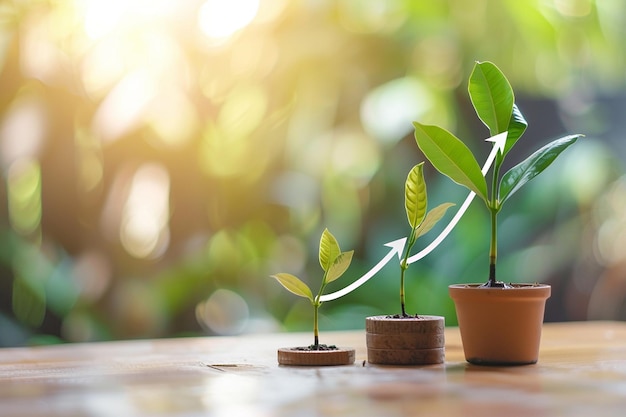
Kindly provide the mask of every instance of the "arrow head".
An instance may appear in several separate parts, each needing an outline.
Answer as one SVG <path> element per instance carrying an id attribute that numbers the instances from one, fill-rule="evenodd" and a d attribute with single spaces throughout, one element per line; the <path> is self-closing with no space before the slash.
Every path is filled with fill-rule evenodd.
<path id="1" fill-rule="evenodd" d="M 392 252 L 397 252 L 398 258 L 400 260 L 402 260 L 402 253 L 404 249 L 407 238 L 406 237 L 390 242 L 386 243 L 384 246 L 390 247 L 392 248 Z"/>
<path id="2" fill-rule="evenodd" d="M 498 148 L 498 153 L 502 154 L 504 151 L 508 134 L 508 130 L 504 132 L 499 134 L 491 137 L 485 140 L 495 143 L 494 144 L 494 148 Z"/>

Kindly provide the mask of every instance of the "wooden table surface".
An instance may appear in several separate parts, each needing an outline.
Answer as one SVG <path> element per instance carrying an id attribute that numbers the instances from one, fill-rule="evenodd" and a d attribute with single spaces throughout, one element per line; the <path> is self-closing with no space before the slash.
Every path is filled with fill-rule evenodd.
<path id="1" fill-rule="evenodd" d="M 626 415 L 626 322 L 583 322 L 577 323 L 544 324 L 539 364 L 520 367 L 482 367 L 470 365 L 464 361 L 458 328 L 446 328 L 446 364 L 426 367 L 394 367 L 376 366 L 365 363 L 365 331 L 321 332 L 321 342 L 353 347 L 357 350 L 355 365 L 335 367 L 283 367 L 276 363 L 277 348 L 310 344 L 310 335 L 298 333 L 218 338 L 195 338 L 131 341 L 24 348 L 0 349 L 0 416 L 226 416 L 230 417 L 285 416 L 454 416 L 622 416 Z"/>

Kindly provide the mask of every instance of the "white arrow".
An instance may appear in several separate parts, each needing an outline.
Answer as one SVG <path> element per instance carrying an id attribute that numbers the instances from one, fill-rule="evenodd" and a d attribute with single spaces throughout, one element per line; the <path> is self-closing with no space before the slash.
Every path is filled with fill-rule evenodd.
<path id="1" fill-rule="evenodd" d="M 401 260 L 407 238 L 402 238 L 385 244 L 385 246 L 391 247 L 392 249 L 382 260 L 363 276 L 348 286 L 336 292 L 320 296 L 320 301 L 324 302 L 339 298 L 351 292 L 363 284 L 376 274 L 379 270 L 389 262 L 397 252 L 398 260 Z"/>
<path id="2" fill-rule="evenodd" d="M 470 205 L 476 194 L 471 191 L 453 218 L 443 231 L 439 234 L 437 238 L 426 247 L 416 254 L 407 259 L 407 263 L 410 264 L 420 260 L 434 250 L 447 236 L 456 225 Z M 503 152 L 505 147 L 508 132 L 506 131 L 495 136 L 491 137 L 485 140 L 495 143 L 481 171 L 484 177 L 489 170 L 499 152 Z"/>
<path id="3" fill-rule="evenodd" d="M 397 254 L 400 262 L 407 238 L 403 238 L 384 244 L 392 249 L 382 260 L 363 276 L 348 286 L 340 290 L 333 293 L 323 295 L 319 298 L 321 302 L 330 301 L 341 297 L 351 292 L 362 285 L 371 278 Z M 467 209 L 475 197 L 475 192 L 470 192 L 466 199 L 446 228 L 441 232 L 433 242 L 416 254 L 407 259 L 407 263 L 410 264 L 424 257 L 434 250 L 447 236 L 456 225 Z M 495 143 L 481 171 L 484 177 L 492 165 L 498 153 L 504 151 L 508 132 L 504 132 L 485 140 Z"/>

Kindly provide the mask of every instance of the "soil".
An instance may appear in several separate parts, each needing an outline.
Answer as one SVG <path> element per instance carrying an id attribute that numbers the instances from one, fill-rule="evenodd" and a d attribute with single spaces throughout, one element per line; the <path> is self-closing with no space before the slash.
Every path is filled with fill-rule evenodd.
<path id="1" fill-rule="evenodd" d="M 490 282 L 492 281 L 488 281 L 479 287 L 484 288 L 513 288 L 513 284 L 508 284 L 504 282 L 500 281 L 496 281 L 495 283 Z"/>
<path id="2" fill-rule="evenodd" d="M 533 287 L 541 285 L 537 283 L 532 284 L 518 283 L 512 283 L 514 282 L 507 283 L 500 281 L 496 281 L 496 283 L 492 285 L 489 285 L 489 282 L 487 282 L 478 286 L 478 288 L 505 288 L 507 289 L 514 288 Z"/>
<path id="3" fill-rule="evenodd" d="M 397 314 L 393 315 L 387 315 L 386 318 L 395 319 L 418 319 L 422 318 L 422 317 L 416 314 L 414 315 L 407 315 L 403 316 L 400 314 Z"/>
<path id="4" fill-rule="evenodd" d="M 292 348 L 292 350 L 303 351 L 329 351 L 338 350 L 337 345 L 332 345 L 321 344 L 317 345 L 319 346 L 311 345 L 304 347 L 296 347 Z"/>

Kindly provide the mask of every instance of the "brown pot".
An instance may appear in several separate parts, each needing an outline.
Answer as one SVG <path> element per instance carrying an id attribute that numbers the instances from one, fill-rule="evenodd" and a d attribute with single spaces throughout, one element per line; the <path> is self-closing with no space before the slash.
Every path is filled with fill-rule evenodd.
<path id="1" fill-rule="evenodd" d="M 444 332 L 445 324 L 444 317 L 438 316 L 423 316 L 404 318 L 395 318 L 391 316 L 373 316 L 366 318 L 366 341 L 368 361 L 373 364 L 392 365 L 423 365 L 444 363 L 445 357 L 445 339 Z"/>
<path id="2" fill-rule="evenodd" d="M 454 302 L 466 360 L 470 363 L 484 365 L 519 365 L 532 364 L 537 363 L 546 300 L 550 297 L 551 289 L 550 285 L 534 284 L 512 284 L 513 288 L 479 288 L 480 284 L 449 285 L 449 293 Z"/>
<path id="3" fill-rule="evenodd" d="M 278 363 L 282 365 L 301 366 L 328 366 L 349 365 L 354 363 L 355 359 L 355 350 L 350 348 L 340 348 L 329 350 L 308 350 L 305 348 L 280 348 L 277 353 Z"/>

